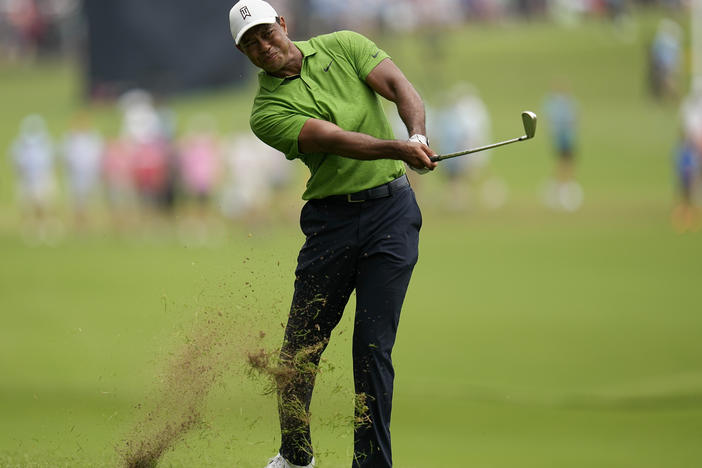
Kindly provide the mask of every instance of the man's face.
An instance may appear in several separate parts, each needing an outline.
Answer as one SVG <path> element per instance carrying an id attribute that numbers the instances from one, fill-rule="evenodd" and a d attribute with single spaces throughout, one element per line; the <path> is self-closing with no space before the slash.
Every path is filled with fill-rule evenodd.
<path id="1" fill-rule="evenodd" d="M 253 64 L 269 73 L 274 74 L 282 69 L 287 63 L 290 46 L 290 42 L 287 36 L 287 30 L 283 19 L 281 18 L 281 23 L 266 24 L 258 25 L 247 31 L 241 39 L 237 47 L 248 57 Z"/>

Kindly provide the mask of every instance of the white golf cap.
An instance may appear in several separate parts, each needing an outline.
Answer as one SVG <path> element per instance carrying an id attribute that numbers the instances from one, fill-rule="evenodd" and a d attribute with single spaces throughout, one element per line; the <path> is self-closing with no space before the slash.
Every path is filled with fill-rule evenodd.
<path id="1" fill-rule="evenodd" d="M 277 13 L 273 7 L 265 1 L 261 0 L 239 0 L 231 9 L 229 13 L 230 29 L 235 42 L 238 46 L 240 40 L 244 33 L 254 26 L 262 24 L 271 24 L 276 22 Z"/>

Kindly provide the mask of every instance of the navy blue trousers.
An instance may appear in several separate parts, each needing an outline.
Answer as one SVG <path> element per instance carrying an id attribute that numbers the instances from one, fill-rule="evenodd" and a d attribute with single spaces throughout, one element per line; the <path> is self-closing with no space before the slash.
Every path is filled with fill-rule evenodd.
<path id="1" fill-rule="evenodd" d="M 335 199 L 310 200 L 302 208 L 300 224 L 306 240 L 299 254 L 293 299 L 280 357 L 288 370 L 279 377 L 279 409 L 282 439 L 280 452 L 290 463 L 307 465 L 313 456 L 308 415 L 317 366 L 334 328 L 339 322 L 352 291 L 356 290 L 356 306 L 353 336 L 353 373 L 357 400 L 353 467 L 375 468 L 392 467 L 390 426 L 394 373 L 391 356 L 398 326 L 401 308 L 418 254 L 418 240 L 422 219 L 412 189 L 406 185 L 387 197 L 357 202 Z"/>

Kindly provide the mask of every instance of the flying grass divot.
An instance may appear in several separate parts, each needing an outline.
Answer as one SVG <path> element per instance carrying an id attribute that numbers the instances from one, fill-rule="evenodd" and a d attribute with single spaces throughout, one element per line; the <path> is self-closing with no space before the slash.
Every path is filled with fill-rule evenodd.
<path id="1" fill-rule="evenodd" d="M 151 402 L 140 407 L 146 411 L 129 436 L 118 449 L 125 466 L 131 468 L 148 468 L 156 466 L 160 458 L 180 440 L 186 433 L 203 424 L 202 413 L 203 404 L 214 383 L 228 370 L 236 351 L 232 346 L 226 333 L 227 327 L 220 326 L 225 320 L 225 315 L 217 310 L 203 313 L 205 319 L 195 327 L 194 331 L 186 338 L 186 342 L 180 351 L 175 353 L 159 383 L 160 388 Z"/>
<path id="2" fill-rule="evenodd" d="M 280 301 L 276 295 L 269 295 L 263 300 L 257 292 L 255 284 L 259 284 L 255 265 L 234 272 L 234 283 L 240 286 L 234 288 L 229 281 L 220 283 L 218 292 L 210 291 L 213 283 L 207 282 L 206 293 L 198 297 L 198 303 L 204 298 L 209 304 L 199 306 L 193 321 L 178 329 L 176 333 L 180 344 L 162 360 L 164 364 L 161 372 L 157 375 L 155 387 L 147 399 L 136 407 L 137 413 L 134 425 L 116 446 L 121 465 L 129 468 L 154 467 L 192 430 L 211 430 L 204 407 L 214 386 L 237 374 L 248 375 L 247 357 L 253 349 L 261 349 L 265 334 L 254 329 L 279 312 Z M 246 266 L 253 261 L 247 256 L 242 262 Z"/>
<path id="3" fill-rule="evenodd" d="M 256 339 L 227 313 L 220 310 L 209 310 L 198 315 L 198 320 L 187 335 L 181 348 L 172 354 L 164 372 L 158 379 L 157 389 L 147 402 L 137 406 L 141 416 L 129 435 L 116 448 L 124 466 L 130 468 L 151 468 L 189 432 L 195 429 L 207 427 L 203 415 L 204 404 L 211 389 L 222 377 L 231 373 L 234 365 L 242 363 L 244 357 Z"/>

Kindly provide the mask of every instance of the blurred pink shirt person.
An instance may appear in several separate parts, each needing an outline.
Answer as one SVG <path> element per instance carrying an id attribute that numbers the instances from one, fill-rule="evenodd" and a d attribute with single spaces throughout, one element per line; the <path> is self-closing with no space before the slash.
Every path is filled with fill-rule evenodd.
<path id="1" fill-rule="evenodd" d="M 180 175 L 184 190 L 188 196 L 203 202 L 209 200 L 215 187 L 218 169 L 220 145 L 215 131 L 216 123 L 212 117 L 206 114 L 200 114 L 195 116 L 189 121 L 187 133 L 182 138 L 179 148 L 179 165 Z"/>
<path id="2" fill-rule="evenodd" d="M 217 140 L 212 134 L 194 134 L 185 137 L 181 143 L 180 154 L 180 164 L 181 176 L 185 191 L 189 195 L 202 200 L 206 200 L 210 197 L 215 186 L 218 162 L 217 157 L 219 149 Z"/>
<path id="3" fill-rule="evenodd" d="M 109 204 L 114 207 L 123 207 L 128 201 L 132 195 L 133 189 L 131 170 L 131 145 L 124 139 L 121 138 L 110 141 L 107 145 L 104 154 L 102 164 L 103 176 Z"/>

